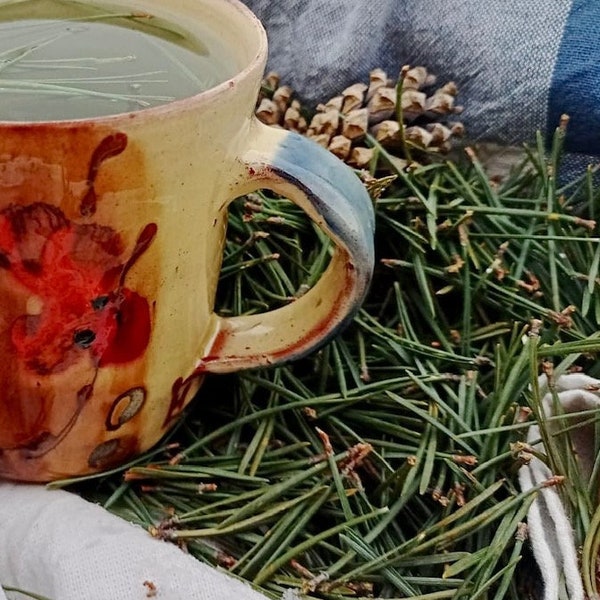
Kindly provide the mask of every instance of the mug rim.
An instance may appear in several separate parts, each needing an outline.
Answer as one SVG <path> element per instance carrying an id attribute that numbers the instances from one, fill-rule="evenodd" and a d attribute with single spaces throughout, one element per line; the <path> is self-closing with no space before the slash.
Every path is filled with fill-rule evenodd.
<path id="1" fill-rule="evenodd" d="M 255 56 L 241 69 L 237 70 L 235 74 L 214 86 L 190 96 L 173 100 L 156 106 L 118 113 L 71 119 L 15 120 L 0 119 L 0 129 L 7 127 L 15 128 L 24 127 L 60 127 L 87 124 L 112 124 L 116 121 L 129 121 L 134 118 L 150 118 L 167 115 L 174 112 L 178 113 L 182 111 L 211 101 L 216 97 L 236 88 L 238 84 L 249 76 L 256 69 L 264 70 L 263 62 L 266 58 L 268 49 L 267 35 L 264 27 L 258 17 L 240 0 L 218 0 L 219 4 L 227 3 L 234 9 L 245 15 L 248 25 L 253 26 L 255 32 L 258 36 L 258 47 Z M 127 0 L 117 0 L 117 2 L 127 3 Z M 208 0 L 208 3 L 215 3 L 215 0 Z"/>

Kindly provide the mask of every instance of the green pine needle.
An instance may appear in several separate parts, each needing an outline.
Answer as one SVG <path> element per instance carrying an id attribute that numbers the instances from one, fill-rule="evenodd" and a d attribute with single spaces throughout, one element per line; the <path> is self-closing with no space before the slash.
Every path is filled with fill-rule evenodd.
<path id="1" fill-rule="evenodd" d="M 542 368 L 555 376 L 576 368 L 598 377 L 600 302 L 595 291 L 600 253 L 594 216 L 598 194 L 588 171 L 565 186 L 554 179 L 561 151 L 559 138 L 549 156 L 529 148 L 527 161 L 501 184 L 491 183 L 473 154 L 469 160 L 410 166 L 377 201 L 377 268 L 369 297 L 349 329 L 323 349 L 289 366 L 208 378 L 195 404 L 163 446 L 120 471 L 79 481 L 74 489 L 163 538 L 184 542 L 199 560 L 226 567 L 276 599 L 290 586 L 309 599 L 378 598 L 514 600 L 536 596 L 535 569 L 526 540 L 526 514 L 537 490 L 521 494 L 516 475 L 525 458 L 526 429 L 541 413 L 537 381 Z M 331 248 L 296 206 L 269 193 L 258 193 L 233 203 L 217 305 L 222 315 L 260 312 L 291 302 L 317 279 L 327 266 Z M 566 476 L 558 490 L 572 516 L 588 588 L 595 589 L 595 558 L 600 541 L 596 503 L 600 462 L 590 482 L 583 479 L 570 448 L 570 434 L 580 423 L 599 423 L 591 411 L 577 415 L 557 415 L 541 424 L 546 460 L 556 474 Z M 386 175 L 386 151 L 382 151 L 374 175 Z"/>

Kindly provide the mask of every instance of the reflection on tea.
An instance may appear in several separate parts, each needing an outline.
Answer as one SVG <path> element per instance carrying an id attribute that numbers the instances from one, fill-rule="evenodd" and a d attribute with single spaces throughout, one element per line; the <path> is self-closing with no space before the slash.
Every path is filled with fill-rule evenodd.
<path id="1" fill-rule="evenodd" d="M 76 119 L 115 114 L 148 108 L 197 94 L 220 83 L 233 75 L 233 62 L 210 30 L 198 37 L 156 17 L 95 5 L 59 0 L 28 0 L 21 2 L 0 5 L 0 121 L 39 121 Z"/>

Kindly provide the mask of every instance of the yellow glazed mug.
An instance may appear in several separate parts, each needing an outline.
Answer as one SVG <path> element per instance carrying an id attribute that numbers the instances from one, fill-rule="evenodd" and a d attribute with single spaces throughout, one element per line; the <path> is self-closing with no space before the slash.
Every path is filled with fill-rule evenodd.
<path id="1" fill-rule="evenodd" d="M 373 214 L 370 200 L 354 173 L 329 153 L 299 135 L 263 126 L 252 115 L 267 55 L 266 35 L 256 17 L 236 0 L 119 0 L 120 9 L 151 14 L 194 33 L 196 27 L 210 28 L 228 48 L 235 63 L 233 77 L 197 95 L 145 110 L 87 119 L 0 123 L 0 477 L 19 480 L 42 481 L 103 470 L 117 465 L 154 444 L 165 433 L 197 391 L 205 373 L 221 373 L 293 360 L 321 345 L 347 323 L 364 299 L 373 268 Z M 320 281 L 302 297 L 276 311 L 224 319 L 212 311 L 226 233 L 228 203 L 237 197 L 260 188 L 270 188 L 297 203 L 336 244 L 335 254 Z"/>

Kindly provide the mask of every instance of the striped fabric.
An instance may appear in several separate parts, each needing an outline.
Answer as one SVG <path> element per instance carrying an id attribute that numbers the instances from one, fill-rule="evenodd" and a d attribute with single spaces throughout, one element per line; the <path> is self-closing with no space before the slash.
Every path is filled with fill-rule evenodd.
<path id="1" fill-rule="evenodd" d="M 266 26 L 270 44 L 270 65 L 309 102 L 320 101 L 340 91 L 347 84 L 366 79 L 371 69 L 380 65 L 394 77 L 402 64 L 422 64 L 440 76 L 440 83 L 453 79 L 459 86 L 459 102 L 466 108 L 461 118 L 467 127 L 470 139 L 511 144 L 532 140 L 537 129 L 552 133 L 562 112 L 572 116 L 567 146 L 571 152 L 600 155 L 600 2 L 593 0 L 371 0 L 244 0 Z"/>

